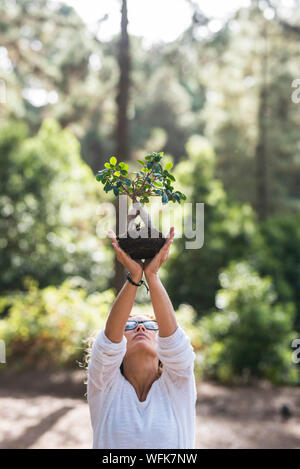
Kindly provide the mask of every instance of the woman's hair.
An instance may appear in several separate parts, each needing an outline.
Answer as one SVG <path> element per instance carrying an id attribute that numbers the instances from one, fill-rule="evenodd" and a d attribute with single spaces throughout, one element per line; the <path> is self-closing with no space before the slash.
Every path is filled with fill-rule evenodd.
<path id="1" fill-rule="evenodd" d="M 87 344 L 84 351 L 84 355 L 83 362 L 78 362 L 79 366 L 85 370 L 86 376 L 84 383 L 85 384 L 87 384 L 88 371 L 88 367 L 91 355 L 92 348 L 93 344 L 96 339 L 96 336 L 91 336 L 83 342 Z M 156 320 L 155 316 L 153 313 L 149 312 L 145 312 L 141 314 L 137 312 L 131 312 L 128 318 L 132 318 L 140 316 L 144 316 L 148 318 L 150 319 L 148 320 Z M 158 372 L 159 376 L 161 375 L 163 366 L 160 360 L 158 362 Z M 123 376 L 124 376 L 123 365 L 123 361 L 120 366 L 120 370 Z M 86 392 L 85 395 L 86 397 Z"/>

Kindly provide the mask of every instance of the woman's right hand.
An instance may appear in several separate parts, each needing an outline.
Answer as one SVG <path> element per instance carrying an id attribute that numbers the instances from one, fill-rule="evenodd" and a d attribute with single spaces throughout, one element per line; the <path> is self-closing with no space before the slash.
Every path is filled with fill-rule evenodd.
<path id="1" fill-rule="evenodd" d="M 116 238 L 116 235 L 113 230 L 109 229 L 108 234 L 111 239 L 113 247 L 115 251 L 117 259 L 130 273 L 133 281 L 137 283 L 140 281 L 143 275 L 143 265 L 142 261 L 136 261 L 131 258 L 122 248 L 120 248 L 119 244 Z"/>

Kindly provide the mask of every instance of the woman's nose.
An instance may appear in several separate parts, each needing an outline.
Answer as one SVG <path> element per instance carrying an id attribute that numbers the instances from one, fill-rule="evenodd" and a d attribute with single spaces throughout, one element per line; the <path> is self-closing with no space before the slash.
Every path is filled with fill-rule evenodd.
<path id="1" fill-rule="evenodd" d="M 136 329 L 138 332 L 141 328 L 144 332 L 146 330 L 144 325 L 142 324 L 138 324 L 138 327 L 137 325 Z"/>

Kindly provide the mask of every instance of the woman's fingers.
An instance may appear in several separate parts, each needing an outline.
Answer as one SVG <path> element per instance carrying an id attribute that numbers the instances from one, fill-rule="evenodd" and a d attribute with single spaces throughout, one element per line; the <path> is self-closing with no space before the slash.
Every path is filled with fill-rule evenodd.
<path id="1" fill-rule="evenodd" d="M 115 232 L 111 229 L 108 230 L 108 234 L 111 238 L 112 237 L 116 238 L 116 236 Z"/>
<path id="2" fill-rule="evenodd" d="M 117 254 L 121 255 L 126 254 L 123 250 L 119 245 L 118 241 L 116 237 L 116 235 L 113 230 L 109 229 L 108 232 L 108 234 L 112 242 L 112 246 L 114 247 L 116 254 Z"/>
<path id="3" fill-rule="evenodd" d="M 169 248 L 172 243 L 175 233 L 175 228 L 173 227 L 171 227 L 169 233 L 169 234 L 166 239 L 166 241 L 162 249 L 165 251 Z"/>
<path id="4" fill-rule="evenodd" d="M 166 253 L 170 248 L 171 245 L 173 241 L 173 239 L 171 238 L 167 240 L 161 250 L 162 254 Z"/>
<path id="5" fill-rule="evenodd" d="M 116 236 L 116 235 L 113 230 L 109 229 L 108 231 L 108 235 L 112 241 L 117 241 Z"/>
<path id="6" fill-rule="evenodd" d="M 169 239 L 173 239 L 173 238 L 175 234 L 175 228 L 176 227 L 172 226 L 169 231 L 169 233 L 166 239 L 169 240 Z"/>
<path id="7" fill-rule="evenodd" d="M 160 252 L 161 252 L 161 262 L 163 263 L 168 259 L 169 253 L 170 248 L 172 244 L 175 232 L 175 231 L 174 227 L 171 227 L 170 230 L 169 235 L 166 239 L 166 241 Z"/>

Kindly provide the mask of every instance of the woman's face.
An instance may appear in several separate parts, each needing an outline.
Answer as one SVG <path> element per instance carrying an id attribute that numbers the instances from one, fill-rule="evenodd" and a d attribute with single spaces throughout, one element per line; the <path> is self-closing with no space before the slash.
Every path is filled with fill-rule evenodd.
<path id="1" fill-rule="evenodd" d="M 154 330 L 147 330 L 143 323 L 139 323 L 135 329 L 130 330 L 123 332 L 127 340 L 127 349 L 126 354 L 128 355 L 132 353 L 138 353 L 142 351 L 148 351 L 152 356 L 157 356 L 156 345 L 156 336 L 159 332 Z M 133 319 L 137 321 L 148 320 L 150 319 L 145 316 L 136 316 L 133 318 L 132 316 L 128 319 Z"/>

